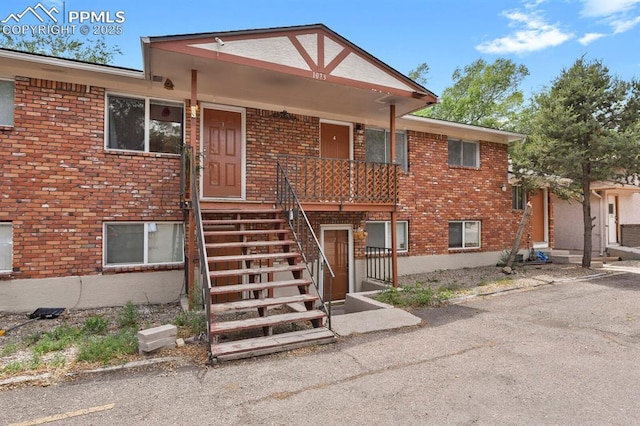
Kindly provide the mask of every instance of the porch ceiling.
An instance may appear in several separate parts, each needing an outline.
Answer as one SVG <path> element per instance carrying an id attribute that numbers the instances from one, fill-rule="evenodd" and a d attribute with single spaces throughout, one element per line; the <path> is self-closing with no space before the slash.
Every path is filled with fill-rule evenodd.
<path id="1" fill-rule="evenodd" d="M 350 119 L 360 122 L 389 120 L 389 105 L 396 104 L 396 117 L 426 107 L 427 101 L 391 93 L 376 89 L 357 87 L 295 75 L 267 69 L 197 57 L 188 54 L 152 49 L 148 70 L 150 78 L 155 75 L 170 79 L 174 84 L 174 94 L 182 93 L 185 98 L 190 98 L 191 82 L 191 70 L 197 70 L 197 96 L 199 101 L 257 107 L 341 119 Z"/>

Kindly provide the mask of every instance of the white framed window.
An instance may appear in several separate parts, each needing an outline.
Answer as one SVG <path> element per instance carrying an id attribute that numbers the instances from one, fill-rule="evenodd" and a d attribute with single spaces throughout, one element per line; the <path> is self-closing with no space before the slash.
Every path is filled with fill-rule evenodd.
<path id="1" fill-rule="evenodd" d="M 479 166 L 479 143 L 477 142 L 464 141 L 455 139 L 448 139 L 448 165 L 478 168 Z"/>
<path id="2" fill-rule="evenodd" d="M 11 222 L 0 222 L 0 272 L 11 272 L 13 267 L 12 263 L 13 247 L 13 228 Z"/>
<path id="3" fill-rule="evenodd" d="M 13 127 L 14 125 L 15 92 L 15 83 L 11 80 L 0 80 L 0 126 L 4 126 Z"/>
<path id="4" fill-rule="evenodd" d="M 105 145 L 107 149 L 118 150 L 179 154 L 184 140 L 184 103 L 146 98 L 141 98 L 112 94 L 108 94 L 106 101 L 106 138 Z"/>
<path id="5" fill-rule="evenodd" d="M 373 163 L 391 163 L 390 154 L 391 150 L 390 137 L 390 132 L 386 130 L 374 128 L 367 128 L 365 132 L 365 144 L 366 146 L 365 161 Z M 404 172 L 408 169 L 407 153 L 407 140 L 406 133 L 402 131 L 396 131 L 396 153 L 395 164 L 399 164 Z"/>
<path id="6" fill-rule="evenodd" d="M 137 265 L 177 264 L 184 262 L 184 233 L 183 224 L 179 222 L 113 222 L 104 224 L 104 242 L 103 265 L 108 266 Z"/>
<path id="7" fill-rule="evenodd" d="M 480 221 L 449 221 L 449 249 L 480 248 L 481 223 Z"/>
<path id="8" fill-rule="evenodd" d="M 367 234 L 366 241 L 366 247 L 391 248 L 391 221 L 370 221 L 366 223 L 366 230 Z M 397 248 L 398 252 L 408 252 L 408 221 L 396 221 L 397 243 Z"/>
<path id="9" fill-rule="evenodd" d="M 526 194 L 524 191 L 522 186 L 512 186 L 512 209 L 517 210 L 524 210 L 526 203 Z"/>

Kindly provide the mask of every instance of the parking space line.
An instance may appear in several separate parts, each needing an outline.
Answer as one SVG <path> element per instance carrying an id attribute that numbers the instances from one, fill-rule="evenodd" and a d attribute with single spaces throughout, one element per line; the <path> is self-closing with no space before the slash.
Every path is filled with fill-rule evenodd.
<path id="1" fill-rule="evenodd" d="M 37 419 L 29 420 L 24 422 L 18 423 L 14 423 L 8 426 L 28 426 L 39 425 L 52 422 L 80 416 L 93 413 L 98 412 L 109 410 L 115 408 L 115 403 L 106 405 L 93 407 L 88 408 L 65 413 L 58 414 L 50 416 Z"/>

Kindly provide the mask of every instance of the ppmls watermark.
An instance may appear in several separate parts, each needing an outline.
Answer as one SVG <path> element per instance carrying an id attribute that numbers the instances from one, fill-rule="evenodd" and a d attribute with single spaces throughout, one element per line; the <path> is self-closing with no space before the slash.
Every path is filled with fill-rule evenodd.
<path id="1" fill-rule="evenodd" d="M 6 35 L 22 36 L 47 34 L 60 35 L 73 35 L 77 34 L 102 36 L 113 35 L 119 35 L 123 33 L 123 25 L 127 19 L 123 10 L 111 11 L 66 10 L 66 3 L 63 1 L 62 12 L 55 6 L 48 8 L 39 2 L 34 6 L 29 6 L 19 13 L 11 13 L 0 21 L 2 33 Z"/>

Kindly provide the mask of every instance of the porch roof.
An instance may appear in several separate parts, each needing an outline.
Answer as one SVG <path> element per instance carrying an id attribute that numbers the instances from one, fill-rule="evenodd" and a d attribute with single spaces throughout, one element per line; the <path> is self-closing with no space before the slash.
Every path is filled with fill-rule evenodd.
<path id="1" fill-rule="evenodd" d="M 433 93 L 358 47 L 322 24 L 250 30 L 148 37 L 142 39 L 143 57 L 146 78 L 153 81 L 171 79 L 176 92 L 183 93 L 189 99 L 191 91 L 191 70 L 198 70 L 197 95 L 199 101 L 284 110 L 295 113 L 362 122 L 389 119 L 389 105 L 396 105 L 396 116 L 400 116 L 435 103 L 437 98 Z"/>

